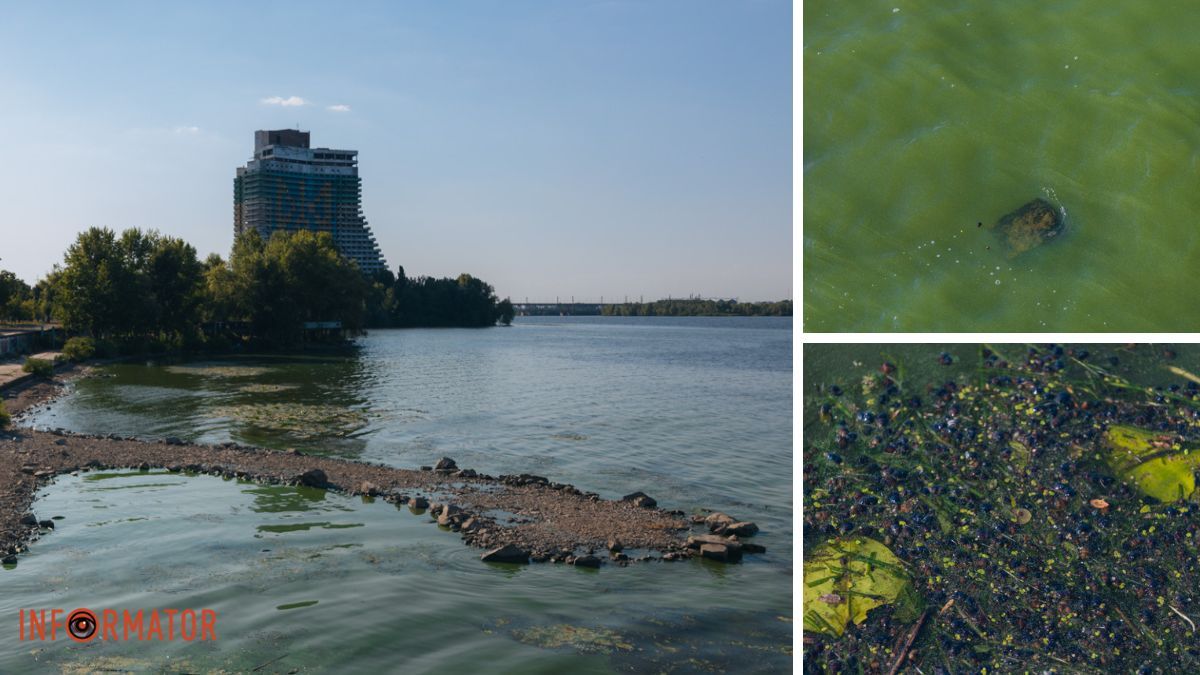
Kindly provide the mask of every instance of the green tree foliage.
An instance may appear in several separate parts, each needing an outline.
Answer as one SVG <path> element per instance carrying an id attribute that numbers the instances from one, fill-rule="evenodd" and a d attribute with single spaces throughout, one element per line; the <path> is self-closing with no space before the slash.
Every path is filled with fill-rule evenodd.
<path id="1" fill-rule="evenodd" d="M 277 231 L 265 243 L 255 230 L 238 235 L 228 264 L 211 255 L 204 265 L 205 313 L 208 320 L 245 326 L 246 330 L 232 328 L 244 337 L 258 338 L 272 344 L 287 345 L 298 343 L 304 338 L 304 322 L 341 322 L 343 328 L 353 331 L 364 328 L 368 285 L 356 265 L 339 254 L 330 233 L 301 230 L 296 232 Z"/>
<path id="2" fill-rule="evenodd" d="M 490 326 L 505 315 L 511 321 L 511 303 L 498 303 L 492 286 L 466 273 L 456 278 L 406 277 L 402 267 L 397 275 L 385 270 L 365 277 L 355 264 L 339 253 L 329 232 L 277 231 L 265 242 L 256 231 L 237 236 L 228 261 L 215 253 L 201 262 L 193 247 L 179 239 L 130 228 L 119 234 L 108 228 L 92 228 L 80 234 L 65 254 L 63 263 L 32 288 L 9 273 L 0 273 L 0 317 L 58 319 L 70 333 L 92 338 L 95 353 L 108 356 L 115 347 L 128 353 L 192 345 L 203 333 L 213 346 L 251 340 L 266 346 L 290 346 L 318 335 L 305 329 L 305 322 L 337 322 L 351 333 L 367 327 Z"/>
<path id="3" fill-rule="evenodd" d="M 607 316 L 792 316 L 792 302 L 788 300 L 773 302 L 739 302 L 732 300 L 686 299 L 668 299 L 645 303 L 632 303 L 604 305 L 601 309 L 601 314 Z"/>
<path id="4" fill-rule="evenodd" d="M 54 363 L 50 360 L 34 358 L 26 358 L 22 366 L 22 370 L 27 373 L 31 373 L 38 377 L 47 378 L 52 377 L 54 370 Z"/>
<path id="5" fill-rule="evenodd" d="M 56 271 L 46 290 L 48 300 L 68 331 L 96 337 L 150 337 L 169 338 L 182 337 L 196 329 L 203 276 L 195 249 L 181 240 L 135 229 L 127 229 L 119 237 L 109 228 L 91 228 L 78 236 L 65 255 L 63 266 Z"/>
<path id="6" fill-rule="evenodd" d="M 65 342 L 62 351 L 63 356 L 72 361 L 79 362 L 92 358 L 96 352 L 96 347 L 94 339 L 87 337 L 72 337 Z"/>
<path id="7" fill-rule="evenodd" d="M 26 321 L 35 319 L 35 304 L 32 288 L 13 273 L 5 270 L 0 270 L 0 321 Z"/>
<path id="8" fill-rule="evenodd" d="M 506 326 L 511 325 L 515 315 L 514 307 L 510 299 L 506 298 L 498 304 L 499 322 Z"/>
<path id="9" fill-rule="evenodd" d="M 468 274 L 461 274 L 457 279 L 425 277 L 408 278 L 401 266 L 390 289 L 384 289 L 383 309 L 386 319 L 385 326 L 404 327 L 484 327 L 494 325 L 500 316 L 497 299 L 492 286 L 483 281 Z"/>

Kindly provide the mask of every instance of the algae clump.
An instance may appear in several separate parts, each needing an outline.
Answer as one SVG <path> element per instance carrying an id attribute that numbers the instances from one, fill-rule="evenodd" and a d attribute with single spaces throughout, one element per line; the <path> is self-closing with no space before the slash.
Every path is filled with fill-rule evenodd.
<path id="1" fill-rule="evenodd" d="M 903 562 L 882 543 L 864 536 L 831 540 L 820 546 L 804 563 L 804 629 L 833 636 L 841 636 L 850 621 L 861 625 L 870 610 L 886 604 L 898 603 L 897 608 L 901 613 L 914 615 L 920 611 L 920 600 L 912 588 L 910 575 Z"/>
<path id="2" fill-rule="evenodd" d="M 1195 467 L 1200 464 L 1200 452 L 1196 452 L 1197 448 L 1185 446 L 1173 441 L 1170 436 L 1128 426 L 1110 426 L 1104 436 L 1104 446 L 1107 451 L 1106 462 L 1118 477 L 1134 486 L 1142 493 L 1165 503 L 1186 499 L 1195 492 Z"/>

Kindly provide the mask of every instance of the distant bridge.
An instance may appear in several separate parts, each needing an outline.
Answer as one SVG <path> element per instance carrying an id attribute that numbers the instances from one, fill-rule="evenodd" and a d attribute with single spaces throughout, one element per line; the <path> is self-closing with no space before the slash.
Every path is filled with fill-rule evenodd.
<path id="1" fill-rule="evenodd" d="M 569 303 L 549 302 L 547 303 L 514 303 L 515 313 L 520 316 L 597 316 L 601 314 L 602 305 L 598 303 Z"/>

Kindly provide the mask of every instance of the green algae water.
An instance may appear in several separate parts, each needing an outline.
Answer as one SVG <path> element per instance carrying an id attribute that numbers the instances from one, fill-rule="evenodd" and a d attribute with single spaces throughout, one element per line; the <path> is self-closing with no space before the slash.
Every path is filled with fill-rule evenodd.
<path id="1" fill-rule="evenodd" d="M 411 468 L 450 455 L 461 465 L 494 474 L 530 471 L 612 497 L 643 489 L 667 508 L 713 507 L 758 523 L 767 552 L 729 566 L 699 560 L 586 570 L 558 565 L 491 565 L 424 513 L 322 491 L 159 472 L 116 471 L 64 476 L 41 491 L 33 508 L 40 518 L 63 517 L 0 577 L 0 672 L 209 671 L 309 672 L 773 672 L 790 668 L 792 637 L 791 322 L 785 319 L 552 318 L 521 319 L 512 329 L 373 331 L 348 352 L 113 364 L 73 384 L 70 394 L 35 412 L 25 423 L 90 432 L 289 447 Z M 217 643 L 35 643 L 19 641 L 16 620 L 19 608 L 210 608 L 219 612 Z"/>
<path id="2" fill-rule="evenodd" d="M 864 3 L 808 2 L 804 9 L 804 321 L 810 331 L 1187 331 L 1195 329 L 1190 272 L 1200 264 L 1200 190 L 1200 87 L 1194 73 L 1200 58 L 1200 15 L 1189 3 L 985 1 L 918 3 L 889 0 Z M 1066 220 L 1063 234 L 1015 258 L 986 226 L 1035 197 L 1051 201 Z"/>

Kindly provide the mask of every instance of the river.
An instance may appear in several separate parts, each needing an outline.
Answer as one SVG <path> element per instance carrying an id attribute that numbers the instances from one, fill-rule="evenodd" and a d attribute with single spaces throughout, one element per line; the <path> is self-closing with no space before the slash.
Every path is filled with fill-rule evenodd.
<path id="1" fill-rule="evenodd" d="M 63 477 L 42 492 L 34 507 L 40 518 L 63 517 L 15 566 L 0 570 L 0 615 L 14 618 L 0 635 L 0 671 L 70 668 L 245 670 L 267 663 L 270 671 L 411 672 L 580 672 L 712 670 L 769 671 L 790 668 L 792 635 L 792 326 L 790 318 L 520 318 L 512 328 L 372 331 L 347 353 L 231 357 L 108 365 L 72 385 L 70 393 L 32 415 L 29 424 L 85 432 L 243 443 L 324 453 L 410 468 L 450 455 L 459 465 L 491 473 L 532 472 L 612 497 L 643 489 L 667 508 L 715 508 L 758 523 L 767 553 L 730 567 L 703 561 L 605 567 L 597 572 L 547 564 L 520 567 L 484 564 L 457 536 L 392 505 L 318 491 L 164 473 L 116 472 Z M 210 608 L 218 611 L 218 639 L 214 642 L 18 642 L 15 618 L 20 608 Z"/>

